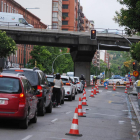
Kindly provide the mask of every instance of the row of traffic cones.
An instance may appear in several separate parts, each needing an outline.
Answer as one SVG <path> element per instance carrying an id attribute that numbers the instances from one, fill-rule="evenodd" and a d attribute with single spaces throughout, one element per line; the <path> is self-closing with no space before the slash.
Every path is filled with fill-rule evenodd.
<path id="1" fill-rule="evenodd" d="M 83 111 L 82 106 L 88 106 L 86 102 L 86 90 L 84 89 L 83 97 L 82 100 L 80 96 L 79 99 L 78 109 L 77 107 L 75 110 L 74 117 L 73 118 L 71 127 L 69 133 L 66 133 L 66 135 L 77 136 L 81 136 L 83 135 L 79 133 L 78 124 L 78 117 L 87 117 L 83 114 L 85 114 Z M 97 83 L 95 87 L 93 91 L 93 86 L 92 88 L 90 97 L 94 97 L 94 94 L 95 96 L 98 90 L 99 92 L 99 90 Z M 97 88 L 97 91 L 96 90 Z"/>

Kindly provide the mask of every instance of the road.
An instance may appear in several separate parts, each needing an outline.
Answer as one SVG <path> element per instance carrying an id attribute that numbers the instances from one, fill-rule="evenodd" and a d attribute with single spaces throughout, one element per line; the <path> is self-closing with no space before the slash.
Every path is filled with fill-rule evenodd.
<path id="1" fill-rule="evenodd" d="M 89 96 L 91 92 L 91 86 L 86 89 L 87 94 L 86 94 L 88 106 L 84 106 L 83 108 L 86 112 L 86 117 L 78 117 L 79 125 L 79 133 L 83 135 L 82 137 L 70 136 L 64 134 L 69 132 L 72 122 L 75 109 L 78 105 L 79 97 L 82 97 L 82 93 L 77 95 L 75 100 L 71 102 L 66 100 L 64 104 L 61 108 L 53 108 L 53 112 L 50 114 L 45 114 L 45 117 L 38 116 L 38 120 L 37 124 L 30 124 L 27 130 L 20 129 L 17 122 L 11 121 L 0 121 L 0 140 L 76 140 L 132 140 L 137 140 L 137 133 L 139 129 L 139 124 L 138 126 L 137 120 L 131 105 L 127 96 L 124 92 L 125 87 L 120 87 L 113 91 L 111 86 L 107 91 L 104 87 L 99 87 L 100 94 L 95 95 L 95 98 L 90 98 Z"/>

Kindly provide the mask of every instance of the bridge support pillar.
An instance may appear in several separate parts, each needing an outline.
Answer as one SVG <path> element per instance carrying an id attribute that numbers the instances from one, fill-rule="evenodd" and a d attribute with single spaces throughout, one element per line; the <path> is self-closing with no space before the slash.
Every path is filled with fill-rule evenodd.
<path id="1" fill-rule="evenodd" d="M 74 72 L 75 76 L 80 77 L 82 73 L 85 77 L 87 85 L 90 85 L 90 70 L 91 62 L 74 62 Z"/>

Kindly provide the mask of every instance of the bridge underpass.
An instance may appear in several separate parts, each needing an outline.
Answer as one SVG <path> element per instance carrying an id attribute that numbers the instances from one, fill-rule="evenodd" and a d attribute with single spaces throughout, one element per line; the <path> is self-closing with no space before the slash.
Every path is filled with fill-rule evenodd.
<path id="1" fill-rule="evenodd" d="M 84 73 L 88 86 L 90 83 L 90 67 L 92 59 L 95 53 L 98 48 L 98 43 L 100 43 L 100 50 L 105 50 L 124 51 L 129 51 L 129 49 L 117 47 L 120 46 L 124 46 L 129 47 L 129 42 L 125 39 L 121 37 L 116 35 L 102 34 L 97 34 L 97 40 L 90 40 L 90 33 L 84 32 L 73 32 L 53 30 L 51 31 L 45 30 L 34 29 L 28 29 L 24 30 L 23 28 L 13 28 L 7 29 L 3 27 L 1 28 L 0 26 L 1 31 L 6 31 L 7 35 L 11 37 L 18 44 L 25 44 L 38 45 L 62 47 L 66 47 L 70 48 L 70 53 L 74 62 L 74 70 L 75 76 L 79 76 Z M 129 40 L 133 43 L 140 41 L 140 37 L 129 37 Z"/>

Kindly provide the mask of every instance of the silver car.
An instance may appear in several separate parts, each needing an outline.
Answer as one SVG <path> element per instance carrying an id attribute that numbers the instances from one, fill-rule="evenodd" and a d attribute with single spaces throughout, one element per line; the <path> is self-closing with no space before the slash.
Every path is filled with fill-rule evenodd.
<path id="1" fill-rule="evenodd" d="M 84 87 L 82 83 L 79 79 L 79 77 L 74 77 L 75 83 L 76 81 L 77 89 L 78 94 L 79 93 L 83 93 Z"/>
<path id="2" fill-rule="evenodd" d="M 61 79 L 64 85 L 63 88 L 64 86 L 65 92 L 65 97 L 69 99 L 69 101 L 75 100 L 75 94 L 76 90 L 74 84 L 73 85 L 73 80 L 68 76 L 61 76 Z"/>

